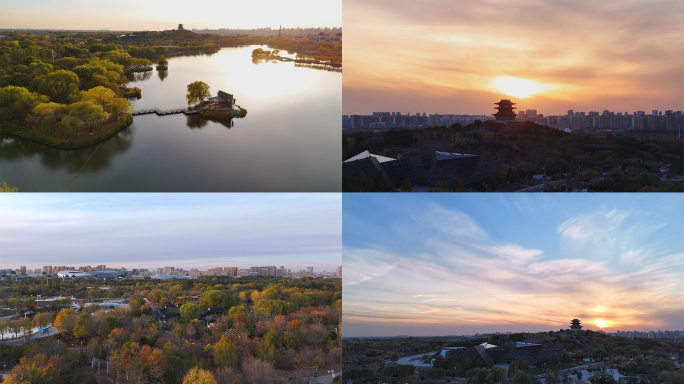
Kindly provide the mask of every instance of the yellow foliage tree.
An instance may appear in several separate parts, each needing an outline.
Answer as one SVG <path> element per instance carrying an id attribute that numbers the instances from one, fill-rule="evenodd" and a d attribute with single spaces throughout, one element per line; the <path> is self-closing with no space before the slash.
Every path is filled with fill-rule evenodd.
<path id="1" fill-rule="evenodd" d="M 57 314 L 54 324 L 59 332 L 65 335 L 72 335 L 78 316 L 74 310 L 75 309 L 67 308 L 69 309 L 64 309 Z"/>
<path id="2" fill-rule="evenodd" d="M 216 384 L 216 381 L 211 373 L 202 369 L 195 367 L 189 371 L 186 375 L 183 380 L 183 384 Z"/>

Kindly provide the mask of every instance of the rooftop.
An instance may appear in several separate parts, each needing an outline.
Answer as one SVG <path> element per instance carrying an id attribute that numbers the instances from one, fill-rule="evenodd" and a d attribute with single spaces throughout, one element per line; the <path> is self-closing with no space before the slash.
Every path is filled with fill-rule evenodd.
<path id="1" fill-rule="evenodd" d="M 363 159 L 370 157 L 375 157 L 380 163 L 397 160 L 396 159 L 372 154 L 367 150 L 364 151 L 344 161 L 345 163 Z"/>

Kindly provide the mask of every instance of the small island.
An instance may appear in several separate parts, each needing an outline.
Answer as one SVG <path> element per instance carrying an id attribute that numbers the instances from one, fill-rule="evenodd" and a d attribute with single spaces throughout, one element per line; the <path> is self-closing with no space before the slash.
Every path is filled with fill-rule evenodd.
<path id="1" fill-rule="evenodd" d="M 207 84 L 201 81 L 196 81 L 187 86 L 188 91 L 186 98 L 189 106 L 194 104 L 194 106 L 188 108 L 188 110 L 198 111 L 198 115 L 203 118 L 210 120 L 222 120 L 236 118 L 242 118 L 246 116 L 247 110 L 236 104 L 236 100 L 233 95 L 219 90 L 216 96 L 211 97 L 210 88 Z"/>
<path id="2" fill-rule="evenodd" d="M 280 50 L 275 48 L 273 51 L 264 50 L 261 48 L 257 48 L 252 51 L 252 59 L 257 63 L 261 60 L 272 61 L 276 60 L 286 62 L 293 62 L 299 64 L 319 65 L 328 66 L 336 68 L 341 68 L 342 66 L 341 62 L 336 62 L 332 60 L 332 58 L 327 56 L 318 58 L 317 57 L 309 58 L 311 56 L 297 54 L 297 58 L 293 59 L 288 57 L 279 56 Z"/>
<path id="3" fill-rule="evenodd" d="M 157 66 L 156 69 L 159 70 L 168 70 L 168 61 L 163 55 L 161 56 L 160 56 L 157 62 Z"/>

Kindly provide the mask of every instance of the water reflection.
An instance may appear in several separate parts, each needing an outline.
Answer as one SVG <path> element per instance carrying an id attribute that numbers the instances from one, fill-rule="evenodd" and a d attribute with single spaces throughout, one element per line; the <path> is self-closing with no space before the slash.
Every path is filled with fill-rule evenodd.
<path id="1" fill-rule="evenodd" d="M 158 78 L 162 81 L 168 77 L 168 70 L 157 70 L 156 73 L 157 71 Z"/>
<path id="2" fill-rule="evenodd" d="M 333 67 L 325 65 L 306 64 L 302 63 L 295 63 L 294 67 L 303 68 L 308 68 L 317 70 L 321 70 L 331 72 L 337 72 L 341 73 L 343 68 Z"/>
<path id="3" fill-rule="evenodd" d="M 72 173 L 78 172 L 86 161 L 88 161 L 87 171 L 101 171 L 110 167 L 114 156 L 127 152 L 133 146 L 133 125 L 109 139 L 98 148 L 97 144 L 83 148 L 65 150 L 49 146 L 19 137 L 3 134 L 0 146 L 0 160 L 7 160 L 14 161 L 37 156 L 41 165 L 53 171 L 62 170 Z"/>
<path id="4" fill-rule="evenodd" d="M 208 123 L 210 121 L 217 123 L 229 129 L 233 127 L 234 123 L 232 118 L 224 119 L 205 119 L 197 115 L 186 115 L 187 119 L 186 123 L 188 127 L 193 129 L 205 127 Z"/>
<path id="5" fill-rule="evenodd" d="M 186 123 L 188 127 L 193 129 L 206 127 L 205 126 L 209 123 L 204 119 L 197 115 L 187 115 L 187 121 Z"/>
<path id="6" fill-rule="evenodd" d="M 145 72 L 126 72 L 126 76 L 129 81 L 132 82 L 139 82 L 151 79 L 152 75 L 152 71 L 147 71 Z"/>

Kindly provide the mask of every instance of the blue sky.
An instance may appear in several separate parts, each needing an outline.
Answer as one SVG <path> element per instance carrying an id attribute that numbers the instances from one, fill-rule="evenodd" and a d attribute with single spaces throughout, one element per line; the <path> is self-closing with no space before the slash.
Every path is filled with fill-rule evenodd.
<path id="1" fill-rule="evenodd" d="M 317 1 L 313 0 L 290 0 L 286 1 L 266 0 L 253 0 L 242 2 L 236 2 L 216 0 L 203 0 L 191 2 L 172 0 L 151 0 L 139 1 L 129 0 L 107 1 L 77 0 L 26 0 L 18 1 L 0 0 L 0 23 L 3 28 L 58 29 L 162 30 L 174 29 L 182 22 L 187 29 L 196 28 L 201 29 L 228 28 L 232 29 L 269 27 L 277 29 L 280 24 L 285 28 L 308 27 L 342 27 L 342 0 Z"/>
<path id="2" fill-rule="evenodd" d="M 206 269 L 220 266 L 247 268 L 252 266 L 273 265 L 298 270 L 312 266 L 316 272 L 333 271 L 341 264 L 341 196 L 337 194 L 235 194 L 121 194 L 4 194 L 0 200 L 0 268 L 39 267 L 46 265 L 62 265 L 73 266 L 105 264 L 110 267 L 151 268 L 170 266 Z"/>
<path id="3" fill-rule="evenodd" d="M 684 201 L 680 195 L 660 194 L 506 194 L 471 194 L 465 195 L 425 194 L 359 195 L 346 194 L 343 199 L 344 316 L 346 336 L 393 335 L 442 335 L 500 331 L 534 331 L 566 328 L 572 318 L 580 318 L 592 329 L 597 329 L 596 320 L 604 320 L 607 324 L 606 331 L 623 330 L 684 329 Z"/>

